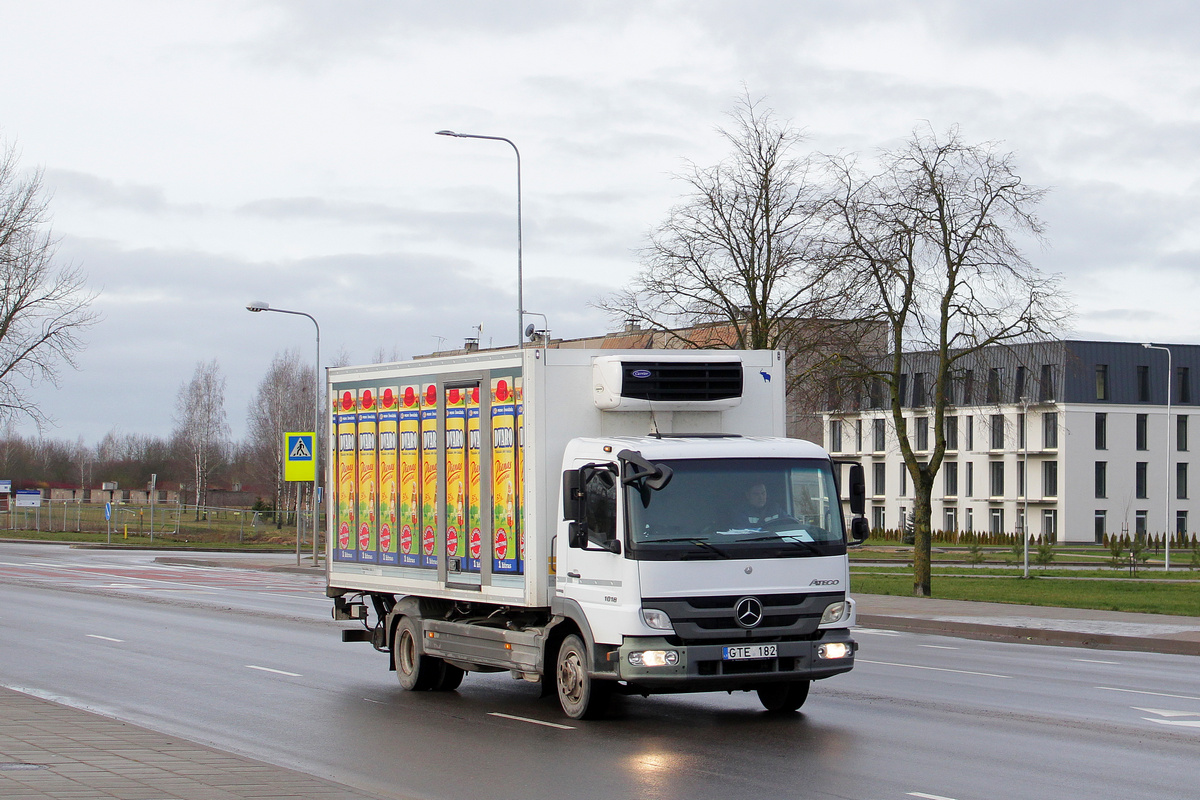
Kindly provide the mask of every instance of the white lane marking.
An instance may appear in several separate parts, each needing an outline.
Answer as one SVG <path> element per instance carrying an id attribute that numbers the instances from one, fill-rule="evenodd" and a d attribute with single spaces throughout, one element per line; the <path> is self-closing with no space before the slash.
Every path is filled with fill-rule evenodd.
<path id="1" fill-rule="evenodd" d="M 873 635 L 888 636 L 897 637 L 903 635 L 898 632 L 885 630 L 854 627 L 854 633 Z"/>
<path id="2" fill-rule="evenodd" d="M 923 644 L 919 644 L 918 647 L 930 648 L 933 649 L 954 650 L 958 650 L 958 647 L 947 646 L 933 645 Z"/>
<path id="3" fill-rule="evenodd" d="M 856 663 L 860 663 L 900 667 L 924 670 L 945 672 L 969 675 L 1008 679 L 1012 676 L 1000 675 L 996 674 L 953 669 L 887 662 L 872 661 L 863 659 L 856 659 Z"/>
<path id="4" fill-rule="evenodd" d="M 1194 696 L 1170 694 L 1164 693 L 1107 687 L 1095 687 L 1096 689 L 1101 690 L 1164 697 L 1179 699 L 1195 700 L 1200 701 L 1200 697 Z"/>
<path id="5" fill-rule="evenodd" d="M 575 730 L 573 726 L 565 725 L 517 716 L 507 714 L 498 712 L 488 712 L 488 715 L 501 718 L 529 723 L 564 730 Z"/>
<path id="6" fill-rule="evenodd" d="M 363 697 L 364 701 L 373 703 L 377 704 L 386 705 L 388 704 L 382 701 L 379 701 L 368 698 L 364 698 Z"/>
<path id="7" fill-rule="evenodd" d="M 1151 708 L 1131 707 L 1135 710 L 1158 715 L 1164 717 L 1180 717 L 1193 716 L 1200 717 L 1200 712 L 1183 711 Z"/>
<path id="8" fill-rule="evenodd" d="M 280 670 L 254 665 L 245 665 L 246 668 L 292 677 L 302 677 L 302 675 L 295 673 Z"/>
<path id="9" fill-rule="evenodd" d="M 910 792 L 906 795 L 913 797 L 922 798 L 925 800 L 955 800 L 952 798 L 919 792 Z"/>
<path id="10" fill-rule="evenodd" d="M 112 642 L 118 643 L 122 643 L 125 641 L 120 639 L 99 635 L 91 634 L 87 634 L 86 637 Z"/>
<path id="11" fill-rule="evenodd" d="M 1090 659 L 1085 659 L 1077 658 L 1071 660 L 1084 663 L 1091 663 L 1107 665 L 1120 665 L 1121 662 L 1110 661 Z"/>

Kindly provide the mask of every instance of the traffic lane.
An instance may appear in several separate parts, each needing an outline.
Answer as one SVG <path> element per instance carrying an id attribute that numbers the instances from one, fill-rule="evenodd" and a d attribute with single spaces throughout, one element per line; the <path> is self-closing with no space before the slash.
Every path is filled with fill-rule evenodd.
<path id="1" fill-rule="evenodd" d="M 1196 679 L 1200 658 L 1128 651 L 1110 653 L 1073 648 L 1002 643 L 915 634 L 859 630 L 855 634 L 861 644 L 856 668 L 847 678 L 847 684 L 868 688 L 878 675 L 888 674 L 892 692 L 913 701 L 928 702 L 935 697 L 1008 713 L 1043 715 L 1051 708 L 1060 719 L 1133 725 L 1140 728 L 1175 727 L 1180 735 L 1200 735 L 1200 683 Z M 1168 712 L 1167 716 L 1146 713 L 1145 707 Z"/>

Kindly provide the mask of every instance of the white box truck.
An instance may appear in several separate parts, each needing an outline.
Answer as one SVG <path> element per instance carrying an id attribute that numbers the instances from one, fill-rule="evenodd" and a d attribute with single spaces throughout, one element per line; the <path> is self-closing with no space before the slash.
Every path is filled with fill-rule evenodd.
<path id="1" fill-rule="evenodd" d="M 816 444 L 784 437 L 784 357 L 779 351 L 631 351 L 529 348 L 330 369 L 328 593 L 337 619 L 364 623 L 341 631 L 345 641 L 367 641 L 386 654 L 404 689 L 453 691 L 467 672 L 505 671 L 556 692 L 564 713 L 573 718 L 600 716 L 612 694 L 753 690 L 768 710 L 795 710 L 805 702 L 811 681 L 849 671 L 854 663 L 854 603 L 848 596 L 847 544 L 865 539 L 863 468 L 850 464 L 846 492 L 854 518 L 847 528 L 839 490 L 840 467 Z"/>

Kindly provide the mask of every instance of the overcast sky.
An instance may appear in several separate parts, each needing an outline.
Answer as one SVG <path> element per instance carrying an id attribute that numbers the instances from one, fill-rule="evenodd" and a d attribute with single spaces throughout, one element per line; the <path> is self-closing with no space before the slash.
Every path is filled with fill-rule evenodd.
<path id="1" fill-rule="evenodd" d="M 315 331 L 307 319 L 245 311 L 252 299 L 312 314 L 321 323 L 323 364 L 344 351 L 353 363 L 369 362 L 380 349 L 405 357 L 459 344 L 482 323 L 484 345 L 516 341 L 516 189 L 514 153 L 505 143 L 434 136 L 440 128 L 511 138 L 522 151 L 525 308 L 546 313 L 554 336 L 585 336 L 614 327 L 589 301 L 623 286 L 637 268 L 635 252 L 683 191 L 672 177 L 688 159 L 706 166 L 726 155 L 717 130 L 744 90 L 808 133 L 811 150 L 867 152 L 896 144 L 926 120 L 940 132 L 957 123 L 966 141 L 1001 140 L 1029 182 L 1052 189 L 1042 208 L 1050 246 L 1027 253 L 1041 270 L 1061 273 L 1078 309 L 1074 337 L 1200 343 L 1200 190 L 1200 5 L 1187 2 L 578 2 L 268 2 L 0 2 L 0 138 L 19 145 L 23 167 L 44 169 L 61 259 L 85 270 L 104 320 L 89 332 L 78 370 L 34 394 L 56 423 L 49 436 L 96 443 L 108 430 L 168 435 L 178 390 L 199 362 L 216 358 L 228 379 L 226 406 L 234 436 L 241 437 L 255 385 L 278 350 L 293 346 L 311 360 Z"/>

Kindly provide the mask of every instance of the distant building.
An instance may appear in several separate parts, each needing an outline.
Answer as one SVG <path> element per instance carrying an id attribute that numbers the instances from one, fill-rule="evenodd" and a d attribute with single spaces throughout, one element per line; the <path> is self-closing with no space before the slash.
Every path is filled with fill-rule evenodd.
<path id="1" fill-rule="evenodd" d="M 946 422 L 947 451 L 933 493 L 933 528 L 1013 533 L 1023 531 L 1062 542 L 1100 542 L 1105 534 L 1160 535 L 1166 530 L 1189 533 L 1195 529 L 1190 421 L 1200 399 L 1191 380 L 1200 373 L 1200 345 L 1169 345 L 1172 372 L 1168 375 L 1168 353 L 1136 343 L 1089 341 L 1056 341 L 986 349 L 956 368 Z M 887 397 L 875 385 L 846 407 L 825 413 L 824 445 L 836 456 L 861 460 L 867 472 L 869 518 L 874 528 L 898 528 L 913 509 L 913 490 L 900 454 Z M 914 353 L 906 356 L 900 391 L 910 440 L 918 456 L 934 448 L 931 400 L 934 353 Z M 1170 387 L 1170 413 L 1167 418 L 1168 383 Z"/>

